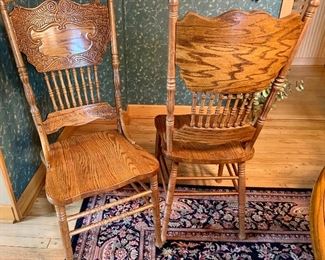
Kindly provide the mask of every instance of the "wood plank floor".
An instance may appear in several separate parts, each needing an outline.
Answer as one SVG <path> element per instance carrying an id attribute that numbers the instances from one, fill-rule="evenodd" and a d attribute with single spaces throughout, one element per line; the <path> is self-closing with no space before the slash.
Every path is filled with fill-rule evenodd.
<path id="1" fill-rule="evenodd" d="M 265 126 L 255 147 L 256 151 L 255 157 L 247 165 L 247 178 L 248 186 L 267 187 L 311 188 L 325 164 L 325 67 L 295 67 L 290 74 L 291 81 L 302 78 L 305 82 L 305 89 L 302 93 L 293 91 L 287 101 L 278 103 L 271 113 L 270 117 Z M 14 224 L 0 224 L 0 260 L 12 259 L 16 260 L 55 259 L 63 259 L 62 247 L 54 209 L 46 200 L 44 192 L 42 192 L 37 199 L 29 215 L 22 222 Z M 130 118 L 128 127 L 131 135 L 137 142 L 149 151 L 153 153 L 155 132 L 152 119 Z M 197 175 L 215 170 L 213 166 L 202 167 L 196 166 L 192 167 L 182 166 L 183 172 L 192 173 Z M 80 203 L 75 203 L 69 207 L 68 212 L 79 211 Z M 94 124 L 92 128 L 103 128 L 101 124 Z M 86 127 L 79 131 L 88 131 Z"/>

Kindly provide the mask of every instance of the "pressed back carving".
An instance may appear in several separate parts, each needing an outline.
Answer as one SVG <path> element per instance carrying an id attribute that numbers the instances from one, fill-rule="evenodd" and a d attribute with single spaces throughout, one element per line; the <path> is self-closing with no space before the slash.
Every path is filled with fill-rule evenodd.
<path id="1" fill-rule="evenodd" d="M 39 72 L 43 72 L 46 85 L 54 111 L 58 111 L 97 103 L 101 102 L 100 87 L 98 75 L 98 65 L 102 60 L 108 44 L 110 40 L 110 30 L 108 12 L 108 8 L 97 3 L 84 4 L 80 4 L 67 0 L 60 0 L 58 1 L 48 0 L 34 8 L 25 8 L 17 5 L 10 14 L 13 26 L 15 30 L 17 42 L 20 51 L 26 55 L 29 62 L 34 65 Z M 86 109 L 88 110 L 95 107 L 91 106 Z M 64 118 L 67 119 L 66 112 Z M 63 120 L 59 121 L 63 124 Z"/>
<path id="2" fill-rule="evenodd" d="M 47 0 L 35 8 L 15 7 L 10 15 L 16 35 L 17 41 L 20 51 L 26 55 L 29 62 L 36 67 L 37 71 L 42 72 L 46 72 L 56 70 L 61 70 L 89 65 L 96 65 L 101 62 L 110 39 L 109 20 L 107 7 L 93 3 L 89 4 L 80 4 L 67 0 L 61 0 L 57 1 Z"/>
<path id="3" fill-rule="evenodd" d="M 234 94 L 259 91 L 266 88 L 277 75 L 279 71 L 286 63 L 298 39 L 302 29 L 301 17 L 297 13 L 281 19 L 276 19 L 264 12 L 257 11 L 249 13 L 237 10 L 233 10 L 214 18 L 206 18 L 190 12 L 182 20 L 177 22 L 176 47 L 176 62 L 181 71 L 181 75 L 190 91 L 214 91 Z"/>
<path id="4" fill-rule="evenodd" d="M 0 7 L 1 13 L 15 59 L 18 71 L 33 118 L 35 125 L 40 136 L 45 162 L 49 167 L 49 156 L 51 148 L 47 136 L 66 126 L 82 125 L 98 119 L 113 119 L 117 121 L 116 128 L 128 138 L 125 132 L 125 126 L 121 116 L 122 112 L 118 55 L 113 0 L 107 0 L 107 6 L 96 1 L 85 4 L 76 3 L 70 0 L 47 0 L 34 8 L 27 8 L 16 5 L 10 14 L 7 9 L 6 1 L 0 0 Z M 42 119 L 36 101 L 33 89 L 31 85 L 22 53 L 26 55 L 27 59 L 44 78 L 44 86 L 48 91 L 53 108 L 48 114 L 46 120 Z M 114 76 L 115 108 L 101 100 L 100 83 L 98 74 L 99 66 L 103 59 L 109 43 L 111 43 L 111 64 Z"/>

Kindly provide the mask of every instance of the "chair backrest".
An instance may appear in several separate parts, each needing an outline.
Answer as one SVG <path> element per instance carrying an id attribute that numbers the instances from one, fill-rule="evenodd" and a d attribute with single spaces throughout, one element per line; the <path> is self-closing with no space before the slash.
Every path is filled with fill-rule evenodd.
<path id="1" fill-rule="evenodd" d="M 107 6 L 101 4 L 97 1 L 85 4 L 81 4 L 68 0 L 46 0 L 34 8 L 28 8 L 17 6 L 9 13 L 7 9 L 8 1 L 0 0 L 1 12 L 23 86 L 27 100 L 31 108 L 32 115 L 41 140 L 44 156 L 47 161 L 50 148 L 47 136 L 66 126 L 82 125 L 97 119 L 115 119 L 120 120 L 121 107 L 119 65 L 113 4 L 112 0 L 107 0 Z M 53 108 L 48 114 L 46 120 L 41 119 L 24 61 L 22 53 L 27 57 L 28 62 L 32 64 L 38 72 L 43 74 L 44 80 Z M 111 43 L 112 61 L 114 76 L 115 98 L 115 107 L 101 101 L 100 83 L 98 73 L 98 67 L 102 61 L 109 43 Z"/>
<path id="2" fill-rule="evenodd" d="M 302 20 L 299 14 L 295 13 L 280 19 L 275 18 L 264 12 L 260 11 L 247 12 L 236 10 L 232 10 L 213 18 L 204 17 L 192 12 L 187 13 L 182 20 L 178 20 L 178 0 L 169 0 L 169 55 L 167 89 L 167 151 L 171 153 L 173 142 L 193 142 L 211 144 L 221 144 L 227 141 L 247 141 L 247 147 L 252 147 L 263 125 L 265 119 L 274 101 L 279 88 L 283 85 L 291 60 L 312 16 L 320 1 L 311 1 Z M 174 130 L 175 80 L 175 66 L 179 66 L 181 76 L 192 95 L 192 103 L 190 123 Z M 257 93 L 269 87 L 272 82 L 271 92 L 258 118 L 252 117 L 252 109 L 255 97 Z"/>

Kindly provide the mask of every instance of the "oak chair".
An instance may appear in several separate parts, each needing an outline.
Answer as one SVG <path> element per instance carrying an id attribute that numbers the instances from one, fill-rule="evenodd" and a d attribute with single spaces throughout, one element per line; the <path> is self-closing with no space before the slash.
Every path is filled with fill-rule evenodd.
<path id="1" fill-rule="evenodd" d="M 320 260 L 325 259 L 325 239 L 324 241 L 325 233 L 325 166 L 322 171 L 319 176 L 319 177 L 314 186 L 311 199 L 310 212 L 310 228 L 313 247 L 313 252 L 316 260 Z"/>
<path id="2" fill-rule="evenodd" d="M 107 6 L 97 1 L 81 4 L 68 0 L 46 0 L 34 8 L 26 8 L 16 5 L 10 13 L 7 6 L 10 1 L 0 0 L 1 13 L 30 110 L 41 141 L 43 161 L 47 169 L 45 189 L 48 200 L 55 205 L 67 260 L 74 258 L 69 237 L 76 234 L 148 209 L 152 209 L 156 235 L 156 245 L 161 246 L 159 202 L 157 175 L 159 164 L 156 158 L 134 144 L 127 134 L 122 115 L 118 52 L 113 1 L 107 0 Z M 113 190 L 130 184 L 136 187 L 134 182 L 150 179 L 151 189 L 140 191 L 135 195 L 83 212 L 67 216 L 66 205 L 81 199 Z M 74 230 L 69 231 L 68 222 L 78 218 L 120 205 L 139 198 L 145 198 L 147 202 L 144 206 L 111 218 Z M 54 110 L 49 112 L 46 119 L 41 118 L 22 53 L 44 78 L 44 86 L 47 90 Z M 58 132 L 62 127 L 83 125 L 98 119 L 110 120 L 115 123 L 115 129 L 70 137 L 50 143 L 47 135 Z M 98 71 L 109 43 L 111 47 L 111 57 L 114 79 L 115 107 L 102 100 Z M 151 204 L 146 198 L 151 195 Z"/>
<path id="3" fill-rule="evenodd" d="M 169 0 L 169 37 L 167 91 L 167 115 L 160 115 L 155 118 L 156 136 L 156 156 L 160 162 L 163 179 L 169 178 L 162 232 L 162 242 L 166 240 L 168 226 L 174 194 L 182 195 L 191 194 L 206 196 L 213 195 L 238 195 L 239 213 L 239 235 L 240 239 L 245 239 L 245 162 L 253 157 L 254 151 L 254 144 L 262 128 L 267 115 L 284 81 L 296 48 L 299 44 L 320 1 L 310 1 L 307 10 L 302 18 L 296 13 L 281 19 L 277 19 L 262 11 L 247 12 L 236 10 L 232 10 L 213 18 L 204 17 L 192 12 L 187 13 L 182 20 L 178 20 L 178 0 Z M 178 180 L 186 181 L 205 180 L 214 180 L 218 182 L 225 180 L 231 181 L 234 186 L 234 191 L 224 193 L 212 192 L 175 192 L 175 185 Z M 180 74 L 192 96 L 192 102 L 191 111 L 185 115 L 174 115 L 176 82 L 175 80 L 176 66 L 178 66 Z M 180 163 L 211 164 L 218 165 L 218 172 L 213 176 L 178 176 L 178 167 Z M 255 94 L 267 88 L 271 84 L 271 91 L 260 113 L 254 112 L 254 102 Z M 171 162 L 171 168 L 167 167 L 166 158 Z M 227 168 L 228 175 L 224 174 Z"/>

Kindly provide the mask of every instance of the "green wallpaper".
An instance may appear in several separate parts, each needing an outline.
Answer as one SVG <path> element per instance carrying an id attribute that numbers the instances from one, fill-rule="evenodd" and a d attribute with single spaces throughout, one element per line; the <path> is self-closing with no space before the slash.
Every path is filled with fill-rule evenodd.
<path id="1" fill-rule="evenodd" d="M 125 1 L 125 46 L 127 87 L 128 99 L 128 104 L 165 104 L 166 96 L 167 44 L 168 12 L 167 0 L 142 0 L 140 1 Z M 279 16 L 282 0 L 261 0 L 259 1 L 245 0 L 240 1 L 236 0 L 180 0 L 180 17 L 184 16 L 187 11 L 191 10 L 207 16 L 215 16 L 234 8 L 246 10 L 260 9 L 268 12 L 275 16 Z M 190 93 L 186 91 L 184 85 L 178 77 L 177 81 L 176 104 L 189 104 L 190 100 Z"/>
<path id="2" fill-rule="evenodd" d="M 167 58 L 167 37 L 168 11 L 167 0 L 115 0 L 118 37 L 121 63 L 122 92 L 124 105 L 128 103 L 165 104 L 165 94 Z M 24 96 L 22 87 L 18 77 L 14 62 L 4 30 L 2 21 L 0 18 L 0 45 L 1 51 L 0 58 L 1 62 L 0 69 L 0 146 L 2 146 L 16 197 L 19 198 L 40 163 L 39 156 L 40 146 L 38 137 Z M 181 16 L 188 10 L 193 10 L 205 15 L 216 15 L 231 8 L 252 9 L 262 9 L 278 16 L 282 0 L 262 0 L 258 1 L 246 0 L 239 1 L 231 0 L 224 1 L 220 0 L 181 0 L 180 10 Z M 32 66 L 29 67 L 30 76 L 43 117 L 50 108 L 49 99 L 46 93 L 43 79 L 36 73 Z M 100 81 L 105 83 L 102 90 L 102 97 L 113 103 L 113 87 L 111 66 L 100 66 Z M 182 83 L 178 78 L 178 90 L 176 100 L 178 104 L 188 103 L 190 99 Z M 16 2 L 25 6 L 32 7 L 41 2 L 36 0 L 21 0 Z M 105 60 L 110 58 L 109 52 Z"/>

